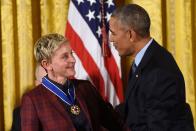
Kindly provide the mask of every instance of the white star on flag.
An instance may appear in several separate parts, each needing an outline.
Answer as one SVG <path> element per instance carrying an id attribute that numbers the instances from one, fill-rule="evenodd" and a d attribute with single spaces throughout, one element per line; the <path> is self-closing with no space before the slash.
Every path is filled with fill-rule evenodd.
<path id="1" fill-rule="evenodd" d="M 108 9 L 110 6 L 114 6 L 114 4 L 112 0 L 107 0 L 106 2 L 108 5 Z"/>
<path id="2" fill-rule="evenodd" d="M 95 19 L 94 15 L 95 11 L 92 11 L 91 13 L 90 9 L 87 15 L 86 15 L 89 19 L 90 22 L 92 20 L 90 19 Z"/>
<path id="3" fill-rule="evenodd" d="M 95 0 L 86 0 L 89 1 L 91 6 L 94 5 L 92 4 L 97 2 Z"/>
<path id="4" fill-rule="evenodd" d="M 84 3 L 84 0 L 77 0 L 78 4 L 79 5 L 81 4 L 79 3 Z"/>
<path id="5" fill-rule="evenodd" d="M 101 35 L 101 29 L 99 25 L 97 32 L 96 30 L 96 32 L 98 35 L 99 38 Z"/>
<path id="6" fill-rule="evenodd" d="M 97 14 L 97 18 L 99 19 L 99 22 L 101 22 L 101 13 L 100 11 L 98 16 Z"/>
<path id="7" fill-rule="evenodd" d="M 110 19 L 110 18 L 112 14 L 113 13 L 109 13 L 107 12 L 105 17 L 107 21 L 108 23 Z"/>

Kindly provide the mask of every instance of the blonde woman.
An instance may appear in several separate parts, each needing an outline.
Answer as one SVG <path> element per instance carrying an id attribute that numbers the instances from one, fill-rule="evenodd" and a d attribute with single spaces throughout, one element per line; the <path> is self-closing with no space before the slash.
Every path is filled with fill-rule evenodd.
<path id="1" fill-rule="evenodd" d="M 74 77 L 75 73 L 74 67 L 76 62 L 71 48 L 68 40 L 61 35 L 57 34 L 49 34 L 42 37 L 37 41 L 35 45 L 34 50 L 35 57 L 38 63 L 46 70 L 47 74 L 42 80 L 42 83 L 32 90 L 24 95 L 22 101 L 22 109 L 21 113 L 22 129 L 24 131 L 39 131 L 43 130 L 48 131 L 100 131 L 108 129 L 112 131 L 116 130 L 119 131 L 123 130 L 123 125 L 119 119 L 116 113 L 113 109 L 111 105 L 105 102 L 93 86 L 89 81 L 70 79 Z"/>

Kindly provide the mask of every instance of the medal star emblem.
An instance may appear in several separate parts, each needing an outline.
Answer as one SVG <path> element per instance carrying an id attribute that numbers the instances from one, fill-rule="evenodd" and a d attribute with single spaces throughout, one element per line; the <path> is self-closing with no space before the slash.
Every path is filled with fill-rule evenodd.
<path id="1" fill-rule="evenodd" d="M 77 105 L 73 105 L 72 107 L 71 105 L 71 113 L 75 115 L 79 115 L 80 113 L 80 109 Z"/>

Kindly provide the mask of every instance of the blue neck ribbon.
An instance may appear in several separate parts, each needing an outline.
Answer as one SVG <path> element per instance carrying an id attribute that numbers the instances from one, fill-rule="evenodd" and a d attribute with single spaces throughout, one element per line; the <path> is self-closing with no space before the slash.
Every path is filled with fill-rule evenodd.
<path id="1" fill-rule="evenodd" d="M 45 77 L 43 77 L 42 80 L 42 85 L 47 89 L 57 96 L 58 97 L 64 102 L 70 106 L 71 106 L 75 104 L 75 90 L 74 86 L 69 83 L 68 84 L 68 94 L 70 96 L 67 96 L 67 94 L 66 94 L 58 87 L 54 84 L 48 79 Z M 68 80 L 67 82 L 69 82 Z"/>

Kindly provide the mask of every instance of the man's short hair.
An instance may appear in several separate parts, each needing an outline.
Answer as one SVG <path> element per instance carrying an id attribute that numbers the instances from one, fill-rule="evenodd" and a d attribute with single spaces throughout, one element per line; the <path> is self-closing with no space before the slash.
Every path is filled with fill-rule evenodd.
<path id="1" fill-rule="evenodd" d="M 127 26 L 132 29 L 139 35 L 142 37 L 149 36 L 150 32 L 150 18 L 148 14 L 145 9 L 140 6 L 136 4 L 130 4 L 123 6 L 116 9 L 113 13 L 111 17 L 117 18 L 120 23 L 124 26 L 126 27 Z"/>

